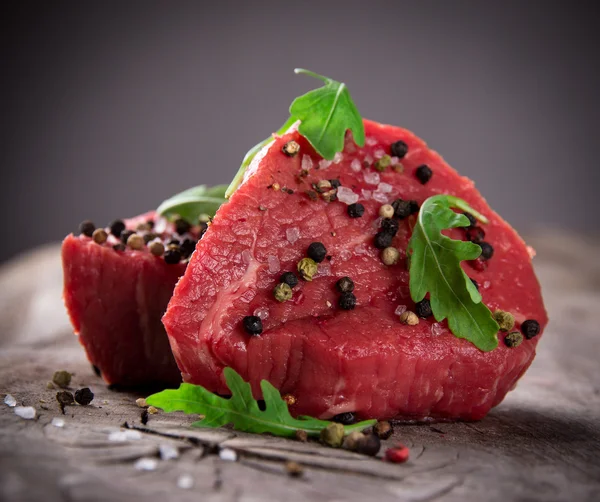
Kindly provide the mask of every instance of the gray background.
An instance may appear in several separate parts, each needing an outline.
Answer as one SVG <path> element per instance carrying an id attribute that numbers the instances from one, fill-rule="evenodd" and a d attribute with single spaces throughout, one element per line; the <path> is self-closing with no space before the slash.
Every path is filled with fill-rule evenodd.
<path id="1" fill-rule="evenodd" d="M 523 232 L 537 226 L 561 226 L 596 233 L 599 178 L 597 160 L 600 74 L 598 10 L 592 2 L 345 1 L 341 2 L 61 2 L 27 3 L 2 7 L 0 123 L 1 211 L 8 234 L 0 251 L 0 261 L 36 244 L 60 239 L 87 217 L 101 224 L 153 208 L 171 194 L 194 184 L 229 182 L 247 149 L 284 123 L 291 99 L 315 86 L 316 81 L 292 74 L 295 66 L 308 68 L 346 82 L 363 116 L 413 129 L 462 173 L 473 178 L 493 207 Z"/>

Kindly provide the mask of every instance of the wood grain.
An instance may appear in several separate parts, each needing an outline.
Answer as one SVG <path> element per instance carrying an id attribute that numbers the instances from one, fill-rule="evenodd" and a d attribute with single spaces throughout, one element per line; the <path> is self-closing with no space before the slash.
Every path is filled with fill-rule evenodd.
<path id="1" fill-rule="evenodd" d="M 548 232 L 534 235 L 529 241 L 537 250 L 536 264 L 551 322 L 538 349 L 537 359 L 515 390 L 483 421 L 471 423 L 442 423 L 427 425 L 398 425 L 384 448 L 400 442 L 411 448 L 411 458 L 406 464 L 395 465 L 342 450 L 326 448 L 314 442 L 307 443 L 235 432 L 229 429 L 207 430 L 188 428 L 193 419 L 180 414 L 152 414 L 145 426 L 140 421 L 141 410 L 134 401 L 143 394 L 111 391 L 93 373 L 69 326 L 60 297 L 62 275 L 56 246 L 48 246 L 0 267 L 0 397 L 10 392 L 20 404 L 37 408 L 37 420 L 21 420 L 7 405 L 0 405 L 0 500 L 90 501 L 111 500 L 239 501 L 393 501 L 533 500 L 556 501 L 600 500 L 600 331 L 596 317 L 600 303 L 600 247 L 596 240 Z M 63 416 L 55 399 L 56 391 L 45 387 L 55 370 L 64 368 L 75 373 L 72 388 L 90 386 L 96 395 L 92 405 L 67 407 Z M 123 429 L 140 431 L 139 438 L 121 442 L 109 441 L 109 434 Z M 285 462 L 292 459 L 304 466 L 304 475 L 294 479 L 286 473 Z M 138 471 L 134 464 L 141 458 L 159 459 L 155 471 Z M 167 446 L 177 447 L 178 459 L 160 460 L 159 451 Z M 219 450 L 229 447 L 239 455 L 236 463 L 219 458 Z M 177 486 L 182 477 L 194 480 L 191 489 Z M 65 418 L 64 428 L 50 424 L 54 417 Z"/>

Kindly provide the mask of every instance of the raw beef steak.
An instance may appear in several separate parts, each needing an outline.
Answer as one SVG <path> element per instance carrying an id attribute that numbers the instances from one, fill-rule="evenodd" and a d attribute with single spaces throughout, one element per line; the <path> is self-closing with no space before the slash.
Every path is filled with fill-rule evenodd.
<path id="1" fill-rule="evenodd" d="M 324 161 L 298 132 L 292 130 L 263 149 L 254 160 L 241 186 L 217 213 L 204 238 L 199 242 L 184 276 L 178 283 L 163 320 L 184 381 L 202 385 L 215 392 L 227 393 L 221 370 L 229 365 L 251 383 L 256 397 L 260 396 L 259 381 L 266 378 L 283 393 L 296 397 L 291 412 L 324 418 L 351 411 L 361 418 L 440 419 L 480 419 L 510 391 L 533 360 L 538 337 L 531 336 L 510 349 L 502 331 L 498 348 L 486 353 L 448 331 L 446 322 L 436 323 L 432 315 L 414 325 L 400 323 L 398 313 L 416 308 L 409 295 L 405 253 L 416 215 L 401 218 L 392 245 L 400 251 L 401 258 L 395 265 L 384 265 L 375 237 L 383 223 L 378 211 L 384 203 L 400 199 L 420 203 L 433 194 L 450 194 L 460 197 L 491 220 L 484 227 L 487 258 L 464 264 L 465 272 L 479 284 L 483 300 L 491 310 L 502 309 L 515 315 L 517 331 L 527 319 L 537 320 L 543 329 L 547 320 L 529 250 L 517 233 L 488 206 L 469 179 L 460 176 L 421 140 L 405 129 L 365 121 L 366 145 L 360 149 L 347 137 L 345 150 L 331 162 Z M 273 294 L 283 272 L 297 272 L 297 265 L 313 242 L 323 243 L 327 253 L 312 281 L 300 280 L 290 300 L 279 303 Z M 342 301 L 335 282 L 346 275 L 355 282 L 356 308 Z M 254 337 L 256 322 L 244 327 L 244 318 L 255 315 L 262 319 L 262 333 Z M 286 155 L 281 148 L 292 139 L 301 147 L 296 156 Z M 479 227 L 468 232 L 472 241 L 483 239 Z M 452 238 L 467 239 L 465 229 L 452 230 Z M 416 212 L 416 203 L 403 206 Z M 364 215 L 360 210 L 353 202 L 364 205 Z M 333 195 L 325 180 L 332 180 Z"/>

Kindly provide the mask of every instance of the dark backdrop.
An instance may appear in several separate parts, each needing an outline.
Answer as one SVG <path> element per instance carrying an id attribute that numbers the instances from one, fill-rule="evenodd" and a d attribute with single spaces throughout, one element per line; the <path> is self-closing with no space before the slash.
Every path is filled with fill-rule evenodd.
<path id="1" fill-rule="evenodd" d="M 521 231 L 537 225 L 570 227 L 587 231 L 597 231 L 598 137 L 600 74 L 598 10 L 593 2 L 505 1 L 355 1 L 285 2 L 280 0 L 257 2 L 22 2 L 2 5 L 0 122 L 1 210 L 7 235 L 0 250 L 0 261 L 30 246 L 59 239 L 88 217 L 100 224 L 151 209 L 170 194 L 194 184 L 230 181 L 247 149 L 284 123 L 291 99 L 315 86 L 316 82 L 293 74 L 293 67 L 305 67 L 348 83 L 358 108 L 365 117 L 410 128 L 425 139 L 462 173 L 472 177 L 493 207 Z"/>

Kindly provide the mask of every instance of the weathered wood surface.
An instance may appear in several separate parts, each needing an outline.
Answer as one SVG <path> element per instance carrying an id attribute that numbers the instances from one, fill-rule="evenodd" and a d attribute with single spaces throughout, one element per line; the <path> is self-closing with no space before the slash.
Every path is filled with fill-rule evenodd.
<path id="1" fill-rule="evenodd" d="M 539 253 L 535 260 L 551 321 L 531 369 L 508 398 L 483 421 L 472 423 L 397 426 L 387 445 L 401 442 L 411 447 L 411 459 L 404 465 L 394 465 L 341 450 L 264 436 L 248 435 L 226 430 L 188 429 L 191 419 L 182 415 L 151 415 L 147 427 L 142 427 L 136 394 L 110 391 L 92 371 L 70 330 L 61 301 L 61 273 L 56 247 L 45 248 L 0 268 L 0 397 L 10 392 L 20 404 L 36 407 L 37 420 L 22 420 L 7 406 L 0 403 L 0 498 L 4 500 L 85 501 L 104 500 L 249 501 L 392 501 L 533 500 L 556 501 L 600 500 L 600 332 L 596 318 L 600 305 L 600 243 L 546 232 L 530 240 Z M 53 417 L 62 417 L 53 392 L 45 387 L 54 370 L 64 368 L 76 373 L 71 387 L 90 386 L 96 394 L 91 406 L 68 406 L 63 429 L 50 424 Z M 159 461 L 155 471 L 139 471 L 134 466 L 139 458 L 159 458 L 159 447 L 176 446 L 180 458 Z M 142 428 L 139 438 L 120 442 L 109 441 L 110 431 L 118 431 L 125 422 L 131 427 Z M 306 468 L 302 478 L 290 478 L 285 471 L 285 460 L 296 460 Z M 222 460 L 217 452 L 224 447 L 238 452 L 238 462 Z M 194 484 L 189 489 L 177 486 L 183 475 Z"/>

